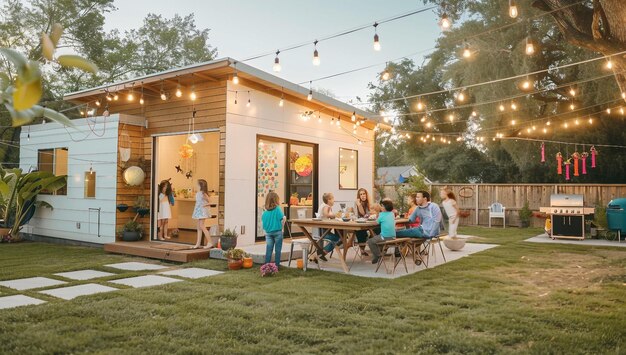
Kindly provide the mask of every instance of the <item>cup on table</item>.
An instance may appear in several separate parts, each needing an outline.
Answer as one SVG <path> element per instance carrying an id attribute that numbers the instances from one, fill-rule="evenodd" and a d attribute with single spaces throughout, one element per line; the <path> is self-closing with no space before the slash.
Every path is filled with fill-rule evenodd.
<path id="1" fill-rule="evenodd" d="M 318 220 L 320 217 L 320 213 L 319 212 L 315 212 L 315 216 Z"/>

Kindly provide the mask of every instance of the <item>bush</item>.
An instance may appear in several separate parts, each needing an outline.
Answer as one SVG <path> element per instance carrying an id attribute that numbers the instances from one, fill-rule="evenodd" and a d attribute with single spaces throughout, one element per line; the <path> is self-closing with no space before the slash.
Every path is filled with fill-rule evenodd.
<path id="1" fill-rule="evenodd" d="M 520 208 L 519 215 L 520 221 L 522 226 L 529 226 L 530 222 L 533 212 L 530 210 L 528 201 L 525 201 L 524 205 L 521 210 Z"/>
<path id="2" fill-rule="evenodd" d="M 594 222 L 596 226 L 605 229 L 607 229 L 608 225 L 607 218 L 606 207 L 601 201 L 595 206 L 594 215 Z"/>

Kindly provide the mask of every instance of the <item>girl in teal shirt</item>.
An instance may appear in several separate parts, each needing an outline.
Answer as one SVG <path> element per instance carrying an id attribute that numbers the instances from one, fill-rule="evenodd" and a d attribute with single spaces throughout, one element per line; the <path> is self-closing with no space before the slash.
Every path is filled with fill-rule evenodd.
<path id="1" fill-rule="evenodd" d="M 279 195 L 275 192 L 272 191 L 267 194 L 265 204 L 265 210 L 262 215 L 262 224 L 265 232 L 266 246 L 265 263 L 270 263 L 272 257 L 272 253 L 275 252 L 275 256 L 274 261 L 277 267 L 279 267 L 283 241 L 283 229 L 286 218 L 283 213 L 279 200 Z"/>

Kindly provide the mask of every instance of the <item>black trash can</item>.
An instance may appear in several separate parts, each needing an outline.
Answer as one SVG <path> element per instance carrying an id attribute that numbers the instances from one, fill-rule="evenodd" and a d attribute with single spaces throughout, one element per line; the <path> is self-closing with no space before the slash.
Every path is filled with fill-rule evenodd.
<path id="1" fill-rule="evenodd" d="M 621 242 L 621 233 L 626 231 L 626 198 L 616 198 L 618 199 L 611 200 L 608 205 L 606 210 L 607 216 L 607 225 L 609 230 L 618 232 L 618 237 Z"/>

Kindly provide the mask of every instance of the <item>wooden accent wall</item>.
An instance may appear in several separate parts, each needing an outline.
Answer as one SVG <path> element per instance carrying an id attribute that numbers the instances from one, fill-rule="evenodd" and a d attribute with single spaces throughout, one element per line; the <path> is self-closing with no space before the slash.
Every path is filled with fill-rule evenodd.
<path id="1" fill-rule="evenodd" d="M 159 87 L 148 89 L 144 88 L 144 98 L 145 102 L 143 106 L 138 103 L 140 92 L 140 84 L 135 83 L 135 102 L 127 102 L 126 92 L 120 92 L 118 101 L 108 102 L 110 112 L 144 117 L 147 121 L 147 128 L 133 126 L 131 131 L 131 126 L 127 125 L 127 129 L 133 141 L 133 145 L 137 144 L 137 150 L 133 149 L 131 161 L 136 161 L 135 152 L 143 155 L 147 165 L 145 183 L 143 189 L 127 187 L 122 178 L 122 170 L 118 170 L 118 203 L 126 203 L 131 207 L 139 193 L 145 195 L 147 200 L 151 205 L 150 192 L 151 176 L 150 176 L 152 153 L 152 135 L 160 134 L 188 132 L 189 126 L 189 121 L 192 116 L 193 109 L 192 102 L 189 97 L 190 88 L 188 84 L 182 88 L 183 94 L 181 98 L 175 97 L 176 84 L 168 80 L 165 84 L 165 90 L 172 96 L 166 101 L 161 100 L 158 93 Z M 225 154 L 227 82 L 223 80 L 217 81 L 209 81 L 196 77 L 195 90 L 197 97 L 195 104 L 196 115 L 195 130 L 217 129 L 220 133 L 219 162 L 219 220 L 220 230 L 223 230 L 224 218 L 225 168 Z M 133 214 L 129 207 L 129 211 L 123 213 L 117 212 L 117 226 L 123 225 Z M 149 236 L 149 229 L 150 215 L 140 220 L 146 227 L 145 234 Z"/>

